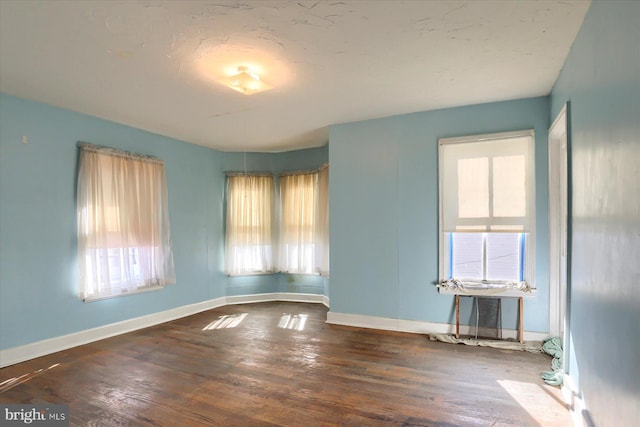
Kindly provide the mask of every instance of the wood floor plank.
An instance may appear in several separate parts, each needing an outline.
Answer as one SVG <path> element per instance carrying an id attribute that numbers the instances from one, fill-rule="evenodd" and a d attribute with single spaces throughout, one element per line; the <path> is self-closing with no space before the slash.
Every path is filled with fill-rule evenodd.
<path id="1" fill-rule="evenodd" d="M 0 403 L 64 403 L 70 405 L 71 425 L 140 426 L 386 426 L 528 426 L 561 427 L 570 425 L 571 421 L 558 390 L 543 383 L 539 374 L 550 367 L 549 356 L 514 351 L 431 342 L 421 335 L 330 325 L 325 323 L 327 308 L 314 304 L 271 302 L 265 303 L 227 306 L 0 369 L 0 382 L 16 378 L 0 389 Z"/>

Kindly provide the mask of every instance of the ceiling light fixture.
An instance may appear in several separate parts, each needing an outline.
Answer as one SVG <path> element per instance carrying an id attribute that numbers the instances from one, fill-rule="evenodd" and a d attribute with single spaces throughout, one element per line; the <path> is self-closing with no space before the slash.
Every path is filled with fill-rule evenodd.
<path id="1" fill-rule="evenodd" d="M 220 82 L 230 88 L 246 95 L 250 95 L 256 93 L 270 89 L 274 87 L 261 80 L 259 76 L 256 73 L 245 66 L 239 66 L 237 69 L 237 73 L 231 76 L 221 79 Z"/>

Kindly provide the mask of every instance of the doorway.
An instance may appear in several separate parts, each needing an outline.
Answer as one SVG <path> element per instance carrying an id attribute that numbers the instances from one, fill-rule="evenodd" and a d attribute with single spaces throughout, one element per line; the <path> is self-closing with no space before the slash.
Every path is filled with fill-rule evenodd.
<path id="1" fill-rule="evenodd" d="M 549 129 L 548 139 L 549 151 L 549 211 L 550 245 L 549 284 L 550 334 L 561 338 L 567 354 L 565 334 L 567 326 L 567 309 L 568 247 L 567 243 L 568 225 L 568 145 L 567 114 L 568 104 L 565 104 Z M 565 373 L 568 367 L 565 363 Z"/>

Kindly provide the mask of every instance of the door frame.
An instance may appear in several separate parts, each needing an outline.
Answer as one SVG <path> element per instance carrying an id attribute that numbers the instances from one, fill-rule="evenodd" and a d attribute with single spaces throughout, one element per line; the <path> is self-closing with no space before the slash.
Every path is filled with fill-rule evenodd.
<path id="1" fill-rule="evenodd" d="M 556 117 L 549 129 L 548 136 L 549 160 L 549 242 L 550 246 L 549 255 L 549 331 L 551 336 L 559 336 L 566 345 L 567 340 L 564 333 L 568 330 L 567 314 L 568 304 L 567 296 L 569 272 L 569 244 L 568 240 L 569 214 L 569 159 L 568 104 L 566 103 Z"/>

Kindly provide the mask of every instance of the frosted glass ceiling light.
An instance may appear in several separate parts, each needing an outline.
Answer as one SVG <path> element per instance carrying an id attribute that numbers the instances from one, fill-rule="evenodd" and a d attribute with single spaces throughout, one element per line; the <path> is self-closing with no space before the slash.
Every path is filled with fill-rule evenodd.
<path id="1" fill-rule="evenodd" d="M 272 86 L 262 81 L 256 73 L 243 66 L 239 66 L 237 69 L 237 73 L 229 77 L 221 79 L 221 82 L 230 88 L 246 95 L 250 95 L 259 92 L 267 90 L 272 88 Z"/>

